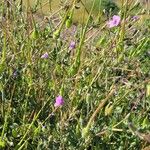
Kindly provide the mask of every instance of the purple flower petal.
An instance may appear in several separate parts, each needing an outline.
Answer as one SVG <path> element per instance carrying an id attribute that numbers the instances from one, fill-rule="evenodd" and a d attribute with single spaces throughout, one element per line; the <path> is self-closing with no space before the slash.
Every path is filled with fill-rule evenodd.
<path id="1" fill-rule="evenodd" d="M 72 40 L 69 46 L 69 50 L 75 49 L 75 45 L 77 44 L 73 41 Z"/>
<path id="2" fill-rule="evenodd" d="M 138 20 L 139 18 L 139 16 L 133 16 L 132 19 L 134 21 Z"/>
<path id="3" fill-rule="evenodd" d="M 60 96 L 56 97 L 55 103 L 54 106 L 57 107 L 62 106 L 64 103 L 64 98 L 63 100 L 62 96 L 58 95 Z"/>
<path id="4" fill-rule="evenodd" d="M 111 20 L 107 22 L 107 26 L 110 28 L 118 26 L 120 24 L 121 20 L 120 16 L 114 15 Z"/>
<path id="5" fill-rule="evenodd" d="M 47 52 L 45 53 L 40 57 L 43 59 L 47 59 L 49 56 Z"/>
<path id="6" fill-rule="evenodd" d="M 113 20 L 110 20 L 107 24 L 109 28 L 111 28 L 115 26 Z"/>

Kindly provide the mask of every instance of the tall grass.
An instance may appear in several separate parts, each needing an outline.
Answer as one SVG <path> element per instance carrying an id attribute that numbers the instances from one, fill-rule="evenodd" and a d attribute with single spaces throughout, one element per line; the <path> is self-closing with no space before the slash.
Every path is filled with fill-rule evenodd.
<path id="1" fill-rule="evenodd" d="M 36 17 L 36 7 L 30 5 L 28 0 L 26 10 L 21 2 L 9 1 L 3 1 L 0 5 L 0 52 L 1 56 L 0 65 L 0 143 L 0 149 L 6 149 L 19 150 L 23 149 L 28 150 L 54 149 L 80 150 L 91 149 L 96 150 L 117 149 L 121 150 L 128 149 L 141 149 L 148 148 L 150 141 L 150 73 L 150 42 L 149 35 L 150 19 L 148 16 L 149 10 L 141 7 L 139 4 L 128 5 L 128 0 L 122 2 L 121 7 L 116 10 L 109 9 L 108 5 L 104 7 L 104 3 L 99 3 L 97 17 L 92 14 L 96 1 L 94 0 L 90 8 L 84 8 L 87 13 L 86 21 L 82 24 L 73 22 L 73 17 L 78 17 L 76 13 L 79 5 L 85 6 L 77 1 L 63 3 L 61 7 L 53 13 L 50 9 L 50 16 L 43 18 L 40 22 Z M 113 28 L 108 28 L 108 23 L 114 14 L 121 17 L 121 22 Z M 56 107 L 54 105 L 57 96 L 61 96 L 65 102 Z M 51 8 L 49 2 L 47 7 Z"/>

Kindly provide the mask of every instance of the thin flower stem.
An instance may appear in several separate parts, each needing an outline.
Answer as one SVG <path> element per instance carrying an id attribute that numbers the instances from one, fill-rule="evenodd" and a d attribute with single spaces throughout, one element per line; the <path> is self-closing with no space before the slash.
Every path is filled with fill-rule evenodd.
<path id="1" fill-rule="evenodd" d="M 89 23 L 92 13 L 93 10 L 95 5 L 96 0 L 94 0 L 93 3 L 93 4 L 90 11 L 87 21 L 83 30 L 81 34 L 81 36 L 78 48 L 77 47 L 77 52 L 75 61 L 71 67 L 70 69 L 73 70 L 73 73 L 70 74 L 73 75 L 77 73 L 79 69 L 81 61 L 81 53 L 82 51 L 81 50 L 84 43 L 86 33 Z"/>
<path id="2" fill-rule="evenodd" d="M 97 136 L 101 136 L 107 133 L 108 130 L 107 129 L 105 130 L 100 132 L 95 135 Z M 114 128 L 110 129 L 115 132 L 123 132 L 123 129 Z"/>
<path id="3" fill-rule="evenodd" d="M 100 102 L 97 108 L 92 115 L 89 120 L 87 124 L 86 128 L 89 129 L 96 116 L 99 112 L 102 107 L 103 109 L 103 107 L 109 99 L 114 93 L 115 92 L 115 88 L 112 88 L 112 89 L 105 99 L 104 99 L 101 101 Z"/>

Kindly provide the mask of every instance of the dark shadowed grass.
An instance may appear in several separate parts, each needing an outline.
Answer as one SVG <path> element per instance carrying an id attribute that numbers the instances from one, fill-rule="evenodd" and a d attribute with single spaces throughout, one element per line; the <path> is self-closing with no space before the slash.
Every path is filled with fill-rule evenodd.
<path id="1" fill-rule="evenodd" d="M 27 10 L 18 3 L 0 3 L 0 52 L 1 56 L 0 65 L 0 149 L 10 149 L 14 150 L 29 149 L 33 150 L 50 149 L 83 150 L 87 149 L 98 150 L 117 149 L 121 150 L 128 149 L 143 149 L 149 146 L 150 140 L 150 47 L 149 33 L 150 23 L 150 19 L 148 16 L 149 11 L 136 5 L 129 6 L 124 3 L 121 9 L 118 8 L 118 14 L 121 18 L 120 24 L 112 28 L 108 28 L 107 21 L 111 18 L 113 14 L 107 7 L 108 13 L 100 9 L 98 19 L 94 19 L 92 13 L 95 7 L 94 1 L 88 9 L 89 11 L 84 24 L 72 24 L 72 19 L 76 14 L 73 13 L 76 8 L 79 4 L 75 2 L 62 8 L 49 16 L 39 21 L 33 11 L 32 7 L 28 3 Z M 56 104 L 61 107 L 54 107 L 56 96 L 62 96 L 64 103 Z"/>

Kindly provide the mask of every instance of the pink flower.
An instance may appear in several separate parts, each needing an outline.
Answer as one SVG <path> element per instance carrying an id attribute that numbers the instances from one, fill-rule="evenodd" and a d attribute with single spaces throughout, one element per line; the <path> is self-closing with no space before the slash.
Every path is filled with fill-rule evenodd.
<path id="1" fill-rule="evenodd" d="M 112 28 L 118 26 L 120 24 L 121 20 L 120 16 L 114 15 L 111 20 L 110 19 L 107 23 L 108 28 Z"/>
<path id="2" fill-rule="evenodd" d="M 47 52 L 45 53 L 40 57 L 43 59 L 47 59 L 49 55 L 48 54 Z"/>
<path id="3" fill-rule="evenodd" d="M 64 98 L 63 100 L 62 96 L 58 95 L 60 96 L 56 97 L 55 103 L 54 106 L 57 107 L 62 106 L 64 103 Z"/>

